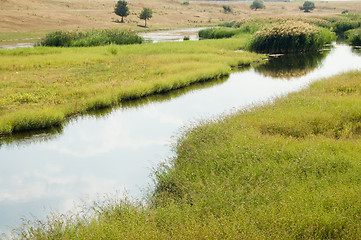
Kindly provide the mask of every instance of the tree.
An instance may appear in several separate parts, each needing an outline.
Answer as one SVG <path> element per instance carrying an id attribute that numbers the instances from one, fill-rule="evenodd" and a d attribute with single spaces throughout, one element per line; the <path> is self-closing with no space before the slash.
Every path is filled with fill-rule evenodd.
<path id="1" fill-rule="evenodd" d="M 114 11 L 115 14 L 122 17 L 121 22 L 121 23 L 125 22 L 123 20 L 123 17 L 127 17 L 129 14 L 129 9 L 127 5 L 127 2 L 124 0 L 119 0 L 116 5 Z"/>
<path id="2" fill-rule="evenodd" d="M 256 9 L 254 10 L 260 9 L 264 9 L 265 7 L 265 6 L 262 0 L 254 0 L 251 6 L 249 7 L 252 9 Z"/>
<path id="3" fill-rule="evenodd" d="M 309 12 L 315 8 L 315 4 L 313 2 L 309 1 L 305 1 L 302 7 L 301 5 L 299 8 L 300 10 L 304 10 L 304 12 Z"/>
<path id="4" fill-rule="evenodd" d="M 140 14 L 139 18 L 143 20 L 145 20 L 145 28 L 146 26 L 146 21 L 150 19 L 151 17 L 152 19 L 152 10 L 149 8 L 143 8 L 142 12 Z"/>
<path id="5" fill-rule="evenodd" d="M 230 6 L 224 5 L 223 6 L 224 12 L 227 13 L 231 12 L 232 10 Z"/>

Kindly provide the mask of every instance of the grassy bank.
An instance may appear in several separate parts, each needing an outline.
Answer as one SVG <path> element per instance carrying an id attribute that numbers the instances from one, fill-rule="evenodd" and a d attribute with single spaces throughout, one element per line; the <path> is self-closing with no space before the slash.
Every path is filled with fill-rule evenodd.
<path id="1" fill-rule="evenodd" d="M 22 232 L 23 236 L 35 239 L 122 239 L 126 238 L 143 239 L 240 239 L 359 239 L 361 235 L 361 199 L 360 154 L 361 114 L 361 72 L 352 72 L 314 83 L 309 88 L 277 100 L 273 103 L 211 121 L 204 122 L 183 133 L 175 147 L 176 157 L 165 167 L 156 172 L 156 187 L 148 206 L 128 201 L 112 200 L 94 206 L 93 217 L 87 218 L 73 216 L 66 222 L 64 218 L 56 217 L 46 224 Z"/>
<path id="2" fill-rule="evenodd" d="M 32 49 L 0 50 L 0 135 L 31 129 L 45 128 L 62 124 L 67 118 L 73 115 L 95 109 L 112 106 L 126 99 L 133 99 L 156 93 L 160 93 L 187 86 L 193 83 L 218 78 L 229 74 L 231 66 L 246 65 L 259 60 L 265 56 L 244 52 L 234 52 L 244 45 L 249 37 L 245 35 L 243 38 L 214 41 L 166 43 L 125 46 L 110 45 L 101 47 L 81 48 L 49 48 L 43 47 Z"/>

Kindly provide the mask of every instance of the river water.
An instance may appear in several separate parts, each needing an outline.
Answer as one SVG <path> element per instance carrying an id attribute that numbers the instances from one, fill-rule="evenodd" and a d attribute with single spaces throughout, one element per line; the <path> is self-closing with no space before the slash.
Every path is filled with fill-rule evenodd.
<path id="1" fill-rule="evenodd" d="M 207 119 L 267 101 L 271 101 L 276 97 L 301 89 L 311 82 L 321 78 L 356 69 L 361 70 L 361 55 L 345 45 L 336 45 L 333 49 L 310 55 L 286 56 L 271 59 L 267 64 L 256 67 L 233 72 L 229 78 L 196 85 L 164 95 L 160 95 L 124 104 L 120 107 L 87 115 L 71 120 L 61 129 L 55 129 L 49 132 L 40 132 L 13 136 L 12 138 L 1 139 L 0 152 L 0 232 L 8 233 L 11 227 L 18 225 L 21 217 L 33 215 L 41 220 L 51 211 L 64 212 L 74 208 L 81 200 L 87 202 L 110 193 L 121 193 L 126 189 L 130 196 L 139 198 L 144 196 L 147 188 L 152 186 L 152 169 L 172 156 L 171 145 L 178 132 L 186 126 L 203 119 Z"/>

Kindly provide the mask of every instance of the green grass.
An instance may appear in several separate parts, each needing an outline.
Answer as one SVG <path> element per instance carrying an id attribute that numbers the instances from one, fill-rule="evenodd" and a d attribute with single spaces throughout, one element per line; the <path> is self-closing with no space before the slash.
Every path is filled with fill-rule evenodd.
<path id="1" fill-rule="evenodd" d="M 114 198 L 100 203 L 95 203 L 89 217 L 75 215 L 66 217 L 52 216 L 47 223 L 38 222 L 19 231 L 23 238 L 38 239 L 234 239 L 361 239 L 361 233 L 361 178 L 360 174 L 361 144 L 361 72 L 351 72 L 313 83 L 309 88 L 282 98 L 276 99 L 275 102 L 220 118 L 200 123 L 182 133 L 174 147 L 176 155 L 169 163 L 155 171 L 156 187 L 147 204 Z"/>
<path id="2" fill-rule="evenodd" d="M 228 38 L 232 37 L 237 34 L 241 32 L 240 31 L 239 29 L 231 28 L 206 28 L 208 29 L 203 29 L 198 32 L 198 34 L 199 38 L 204 39 L 215 39 Z"/>
<path id="3" fill-rule="evenodd" d="M 231 66 L 248 65 L 263 58 L 264 56 L 246 52 L 242 53 L 234 51 L 244 46 L 249 37 L 235 39 L 198 41 L 189 41 L 178 43 L 164 43 L 120 46 L 114 45 L 84 48 L 63 48 L 39 47 L 31 49 L 0 50 L 0 135 L 5 135 L 26 130 L 46 128 L 60 125 L 70 117 L 74 115 L 96 109 L 110 107 L 128 99 L 134 99 L 157 93 L 161 93 L 187 86 L 196 82 L 200 82 L 218 78 L 230 74 Z"/>
<path id="4" fill-rule="evenodd" d="M 135 33 L 133 32 L 114 29 L 99 29 L 95 30 L 89 30 L 84 32 L 78 31 L 57 31 L 49 33 L 36 45 L 42 46 L 67 47 L 79 47 L 100 46 L 112 44 L 116 44 L 120 45 L 127 44 L 141 44 L 144 40 Z"/>
<path id="5" fill-rule="evenodd" d="M 228 27 L 228 24 L 224 27 L 216 28 L 210 28 L 204 29 L 199 31 L 198 34 L 201 39 L 215 39 L 230 38 L 234 36 L 243 35 L 249 33 L 247 34 L 252 34 L 259 30 L 260 26 L 256 24 L 252 23 L 245 23 L 243 24 L 238 26 L 232 27 Z"/>
<path id="6" fill-rule="evenodd" d="M 359 28 L 355 29 L 349 30 L 345 32 L 346 40 L 348 43 L 354 46 L 361 46 L 361 28 Z"/>
<path id="7" fill-rule="evenodd" d="M 343 35 L 346 31 L 354 29 L 359 28 L 361 27 L 361 15 L 359 14 L 349 14 L 335 20 L 332 24 L 332 28 L 335 33 L 336 31 L 336 34 L 342 37 Z"/>

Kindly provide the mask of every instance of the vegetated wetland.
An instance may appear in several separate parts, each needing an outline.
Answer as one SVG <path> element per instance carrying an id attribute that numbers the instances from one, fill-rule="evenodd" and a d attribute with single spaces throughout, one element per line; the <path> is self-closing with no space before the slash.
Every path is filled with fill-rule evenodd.
<path id="1" fill-rule="evenodd" d="M 229 30 L 237 38 L 183 43 L 168 43 L 131 46 L 109 46 L 85 48 L 48 48 L 22 49 L 1 52 L 3 83 L 1 87 L 2 127 L 2 145 L 0 151 L 5 191 L 2 195 L 1 220 L 7 225 L 26 212 L 32 212 L 41 220 L 51 209 L 63 212 L 73 207 L 74 200 L 87 198 L 93 201 L 97 196 L 128 188 L 131 196 L 147 198 L 142 202 L 116 196 L 82 210 L 91 212 L 90 217 L 75 214 L 50 216 L 47 223 L 36 221 L 25 225 L 19 237 L 41 239 L 128 238 L 287 238 L 359 238 L 358 200 L 358 151 L 360 127 L 358 101 L 360 72 L 351 72 L 314 84 L 307 90 L 279 99 L 272 98 L 302 88 L 312 81 L 350 70 L 360 70 L 360 57 L 352 53 L 349 47 L 339 44 L 332 50 L 300 55 L 272 58 L 268 63 L 243 72 L 232 73 L 228 80 L 220 78 L 230 74 L 230 66 L 246 65 L 261 60 L 265 56 L 235 50 L 245 47 L 253 30 L 247 25 L 247 31 Z M 168 19 L 175 25 L 205 25 L 230 19 L 241 24 L 249 24 L 247 16 L 260 15 L 253 23 L 285 21 L 270 16 L 277 12 L 289 13 L 294 20 L 333 29 L 341 19 L 346 21 L 339 26 L 351 26 L 349 42 L 357 42 L 359 21 L 356 15 L 335 16 L 347 6 L 354 6 L 350 12 L 357 13 L 357 5 L 319 3 L 316 18 L 301 16 L 295 3 L 272 3 L 263 11 L 249 11 L 248 3 L 232 5 L 233 15 L 219 11 L 219 3 L 192 3 L 190 8 L 178 2 L 168 1 L 157 14 Z M 36 31 L 55 30 L 63 24 L 65 29 L 85 28 L 89 25 L 107 27 L 118 23 L 104 21 L 104 11 L 109 11 L 110 5 L 103 2 L 103 9 L 91 9 L 101 2 L 70 2 L 66 4 L 60 1 L 44 5 L 70 9 L 57 15 L 59 21 L 54 25 L 49 15 L 43 29 L 35 27 Z M 174 154 L 170 153 L 170 139 L 186 122 L 203 119 L 242 107 L 248 108 L 230 115 L 194 124 L 173 142 Z M 20 9 L 30 17 L 13 28 L 20 29 L 39 20 L 39 6 L 34 3 L 33 9 Z M 76 15 L 79 21 L 74 24 L 64 24 L 59 17 L 64 14 L 70 18 L 75 6 L 79 10 L 87 6 L 85 21 L 80 21 L 82 14 Z M 178 90 L 173 97 L 169 91 L 212 79 L 218 79 L 186 94 L 186 89 Z M 136 29 L 137 8 L 124 25 L 116 26 Z M 166 91 L 167 96 L 143 98 L 134 109 L 130 100 Z M 31 133 L 26 137 L 14 133 L 36 128 L 50 128 Z M 151 24 L 155 27 L 167 26 L 157 16 Z M 19 6 L 11 0 L 2 0 L 6 8 Z M 250 109 L 250 105 L 271 99 L 275 101 Z M 7 26 L 9 16 L 15 12 L 9 9 L 1 26 Z M 150 184 L 150 170 L 154 169 L 155 184 Z M 156 168 L 157 163 L 171 157 L 162 167 Z M 141 8 L 145 5 L 134 2 L 133 7 Z M 141 193 L 148 184 L 152 188 Z M 147 7 L 157 3 L 149 0 Z M 31 17 L 28 10 L 36 11 Z M 92 111 L 101 108 L 100 114 Z M 109 109 L 121 105 L 120 109 Z"/>
<path id="2" fill-rule="evenodd" d="M 180 127 L 193 119 L 202 119 L 223 113 L 228 110 L 268 100 L 274 96 L 299 89 L 310 81 L 360 67 L 360 57 L 352 53 L 348 46 L 338 46 L 329 53 L 311 54 L 310 59 L 296 57 L 299 67 L 293 65 L 293 78 L 281 76 L 277 79 L 273 77 L 279 72 L 286 72 L 281 66 L 275 69 L 274 74 L 269 74 L 272 70 L 261 65 L 253 70 L 232 73 L 229 79 L 217 81 L 207 88 L 192 91 L 179 96 L 162 102 L 153 101 L 133 107 L 126 104 L 124 110 L 116 110 L 111 113 L 106 113 L 106 117 L 86 116 L 72 121 L 53 134 L 43 134 L 35 138 L 31 137 L 24 141 L 14 139 L 0 149 L 0 158 L 5 169 L 2 189 L 6 189 L 7 197 L 2 202 L 2 226 L 14 223 L 24 214 L 31 212 L 41 219 L 51 210 L 63 212 L 72 208 L 76 199 L 96 199 L 97 194 L 103 195 L 127 188 L 131 196 L 140 197 L 145 193 L 139 189 L 144 189 L 152 182 L 149 176 L 156 165 L 171 156 L 170 149 L 170 136 L 174 135 Z M 287 61 L 277 58 L 272 60 L 288 63 L 292 62 L 287 55 Z M 289 64 L 284 64 L 284 69 L 290 69 Z M 347 65 L 342 64 L 346 60 L 351 63 Z M 44 206 L 48 206 L 45 212 Z"/>

